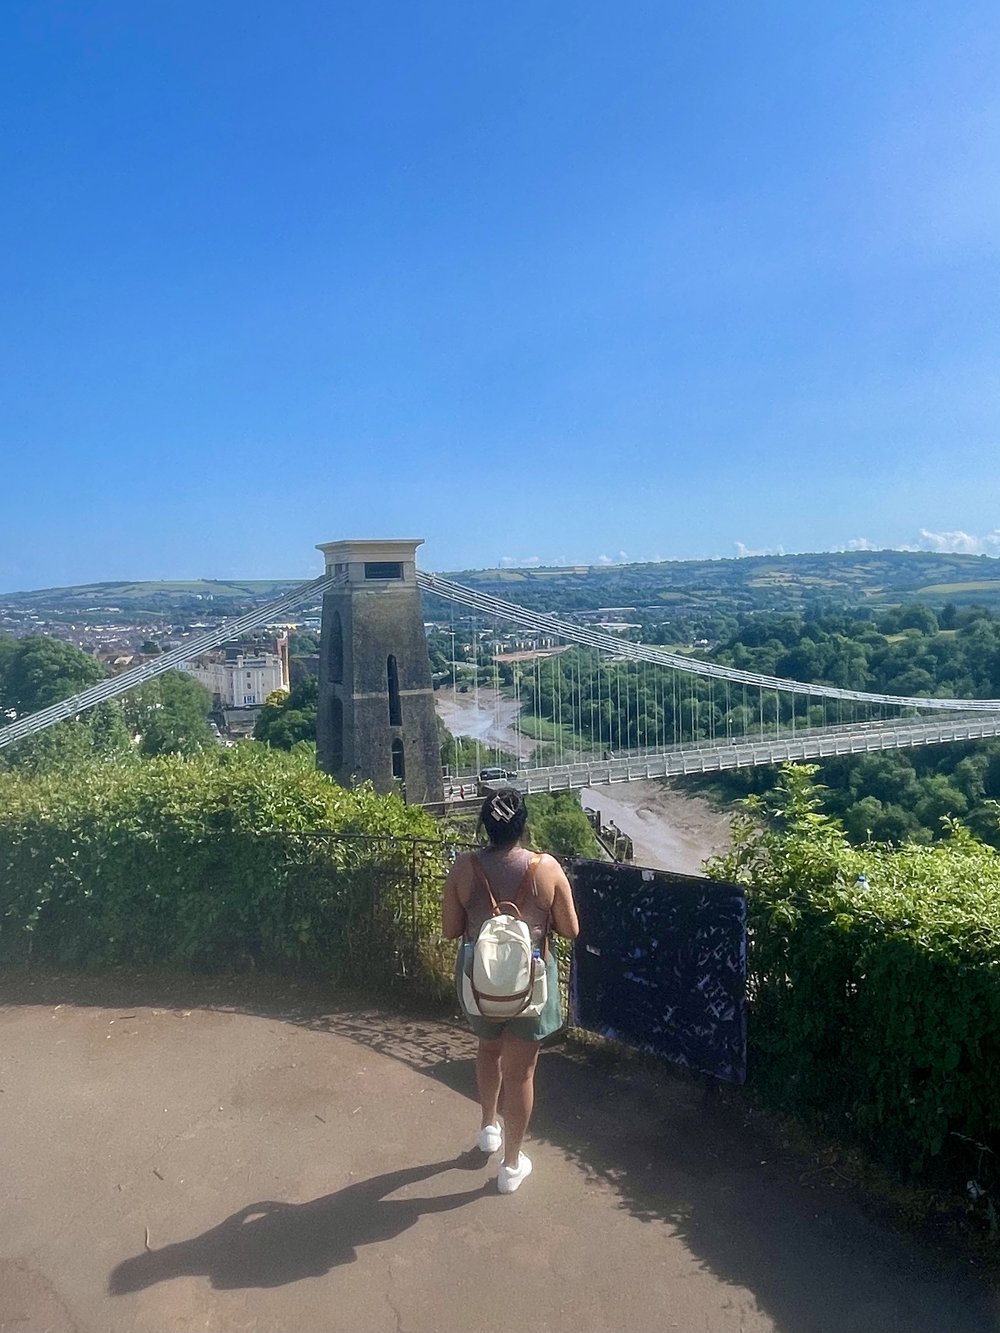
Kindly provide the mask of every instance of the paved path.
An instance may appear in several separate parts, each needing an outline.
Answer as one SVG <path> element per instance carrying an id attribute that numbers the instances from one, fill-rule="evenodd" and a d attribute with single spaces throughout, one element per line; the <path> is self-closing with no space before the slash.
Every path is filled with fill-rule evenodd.
<path id="1" fill-rule="evenodd" d="M 694 1083 L 677 1077 L 658 1089 L 642 1076 L 598 1067 L 557 1047 L 543 1054 L 531 1153 L 537 1170 L 517 1195 L 501 1198 L 479 1154 L 463 1152 L 477 1129 L 470 1041 L 458 1026 L 370 1010 L 352 1011 L 302 987 L 14 977 L 0 987 L 0 1148 L 4 1186 L 0 1211 L 0 1333 L 101 1333 L 188 1330 L 336 1333 L 340 1330 L 622 1332 L 629 1330 L 954 1333 L 1000 1329 L 995 1294 L 982 1274 L 924 1251 L 866 1219 L 848 1198 L 799 1181 L 801 1166 L 775 1160 L 727 1101 L 708 1103 Z"/>

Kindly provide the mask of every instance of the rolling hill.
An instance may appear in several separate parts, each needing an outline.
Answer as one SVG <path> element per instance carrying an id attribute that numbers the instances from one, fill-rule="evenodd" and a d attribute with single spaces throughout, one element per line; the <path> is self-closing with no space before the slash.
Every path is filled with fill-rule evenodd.
<path id="1" fill-rule="evenodd" d="M 733 612 L 759 610 L 803 610 L 810 607 L 886 606 L 910 601 L 986 605 L 1000 612 L 1000 559 L 994 557 L 889 550 L 748 557 L 734 559 L 557 568 L 467 570 L 448 574 L 449 578 L 537 610 L 572 612 L 610 607 L 635 609 L 667 616 L 681 612 Z M 0 594 L 0 606 L 24 613 L 44 615 L 120 614 L 133 618 L 145 615 L 167 619 L 217 617 L 245 612 L 272 599 L 295 585 L 295 580 L 202 580 L 186 581 L 111 582 Z"/>

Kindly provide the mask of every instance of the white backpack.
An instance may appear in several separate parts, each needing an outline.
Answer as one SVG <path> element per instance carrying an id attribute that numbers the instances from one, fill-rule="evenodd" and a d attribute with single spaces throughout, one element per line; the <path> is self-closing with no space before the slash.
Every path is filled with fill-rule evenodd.
<path id="1" fill-rule="evenodd" d="M 526 870 L 515 901 L 498 903 L 477 857 L 473 857 L 473 866 L 490 899 L 493 914 L 483 923 L 475 942 L 466 942 L 462 976 L 462 1004 L 469 1014 L 500 1022 L 518 1016 L 536 1016 L 541 1013 L 547 998 L 546 957 L 534 956 L 529 926 L 521 917 L 520 905 L 533 883 L 535 870 L 541 858 L 535 855 Z"/>

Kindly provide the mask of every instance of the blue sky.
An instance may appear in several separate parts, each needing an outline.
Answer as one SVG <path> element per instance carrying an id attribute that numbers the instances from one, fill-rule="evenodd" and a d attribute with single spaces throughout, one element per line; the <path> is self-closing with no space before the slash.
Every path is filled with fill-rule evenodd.
<path id="1" fill-rule="evenodd" d="M 118 578 L 309 577 L 322 569 L 315 543 L 355 537 L 423 536 L 423 568 L 733 556 L 739 552 L 907 546 L 1000 553 L 1000 79 L 1000 9 L 993 3 L 700 3 L 568 0 L 231 3 L 227 0 L 7 0 L 0 15 L 0 452 L 5 498 L 0 526 L 0 591 Z"/>

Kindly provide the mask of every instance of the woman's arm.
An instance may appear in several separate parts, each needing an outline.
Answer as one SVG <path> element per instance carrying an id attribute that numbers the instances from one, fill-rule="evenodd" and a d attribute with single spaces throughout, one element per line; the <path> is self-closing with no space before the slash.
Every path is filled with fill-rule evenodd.
<path id="1" fill-rule="evenodd" d="M 442 927 L 445 938 L 452 939 L 458 938 L 464 933 L 466 925 L 466 912 L 459 895 L 458 882 L 463 876 L 462 862 L 460 858 L 452 867 L 447 877 L 444 889 L 442 905 Z"/>
<path id="2" fill-rule="evenodd" d="M 548 860 L 553 868 L 554 894 L 551 911 L 552 924 L 557 933 L 569 939 L 575 939 L 579 934 L 579 923 L 571 886 L 560 864 L 549 856 Z"/>

